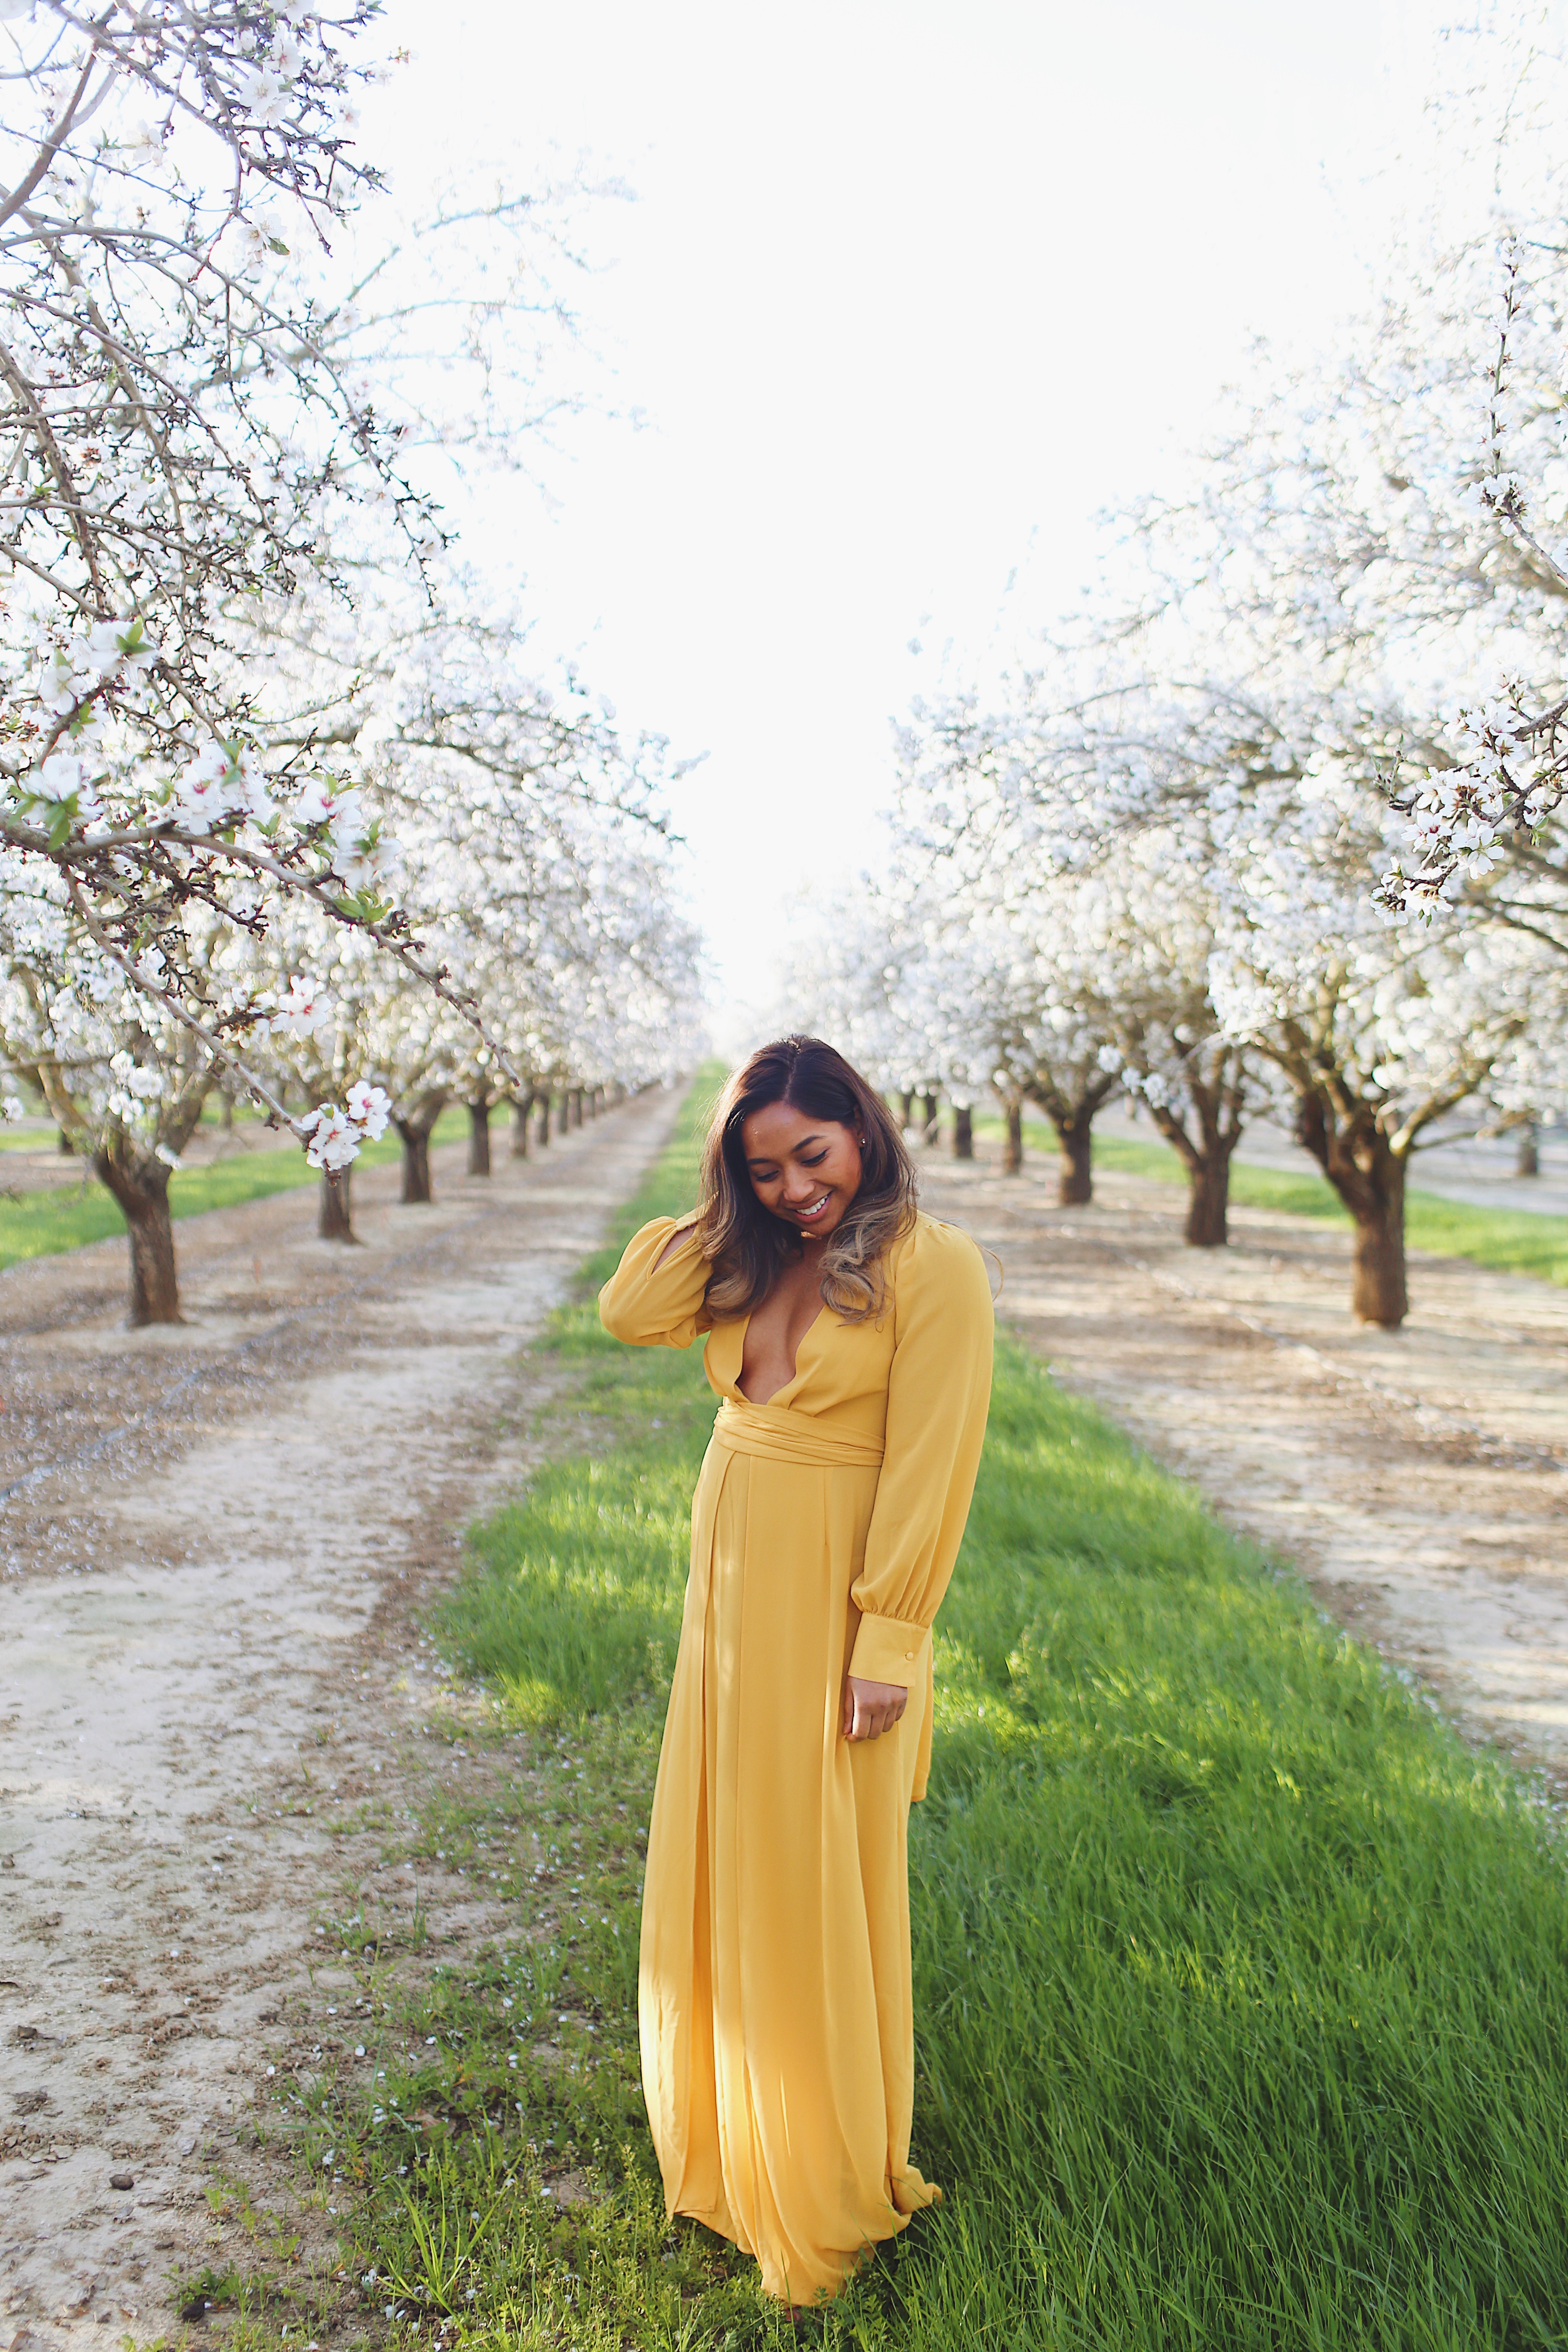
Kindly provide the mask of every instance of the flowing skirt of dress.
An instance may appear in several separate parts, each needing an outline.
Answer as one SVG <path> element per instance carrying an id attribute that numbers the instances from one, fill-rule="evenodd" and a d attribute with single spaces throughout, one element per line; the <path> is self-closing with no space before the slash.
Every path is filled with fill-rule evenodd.
<path id="1" fill-rule="evenodd" d="M 797 2305 L 836 2291 L 867 2252 L 941 2194 L 908 2161 L 912 2100 L 912 2020 L 906 1851 L 909 1806 L 929 1727 L 929 1672 L 923 1664 L 900 1725 L 874 1742 L 846 1742 L 837 1712 L 856 1613 L 850 1600 L 876 1495 L 880 1449 L 782 1409 L 724 1407 L 694 1497 L 692 1565 L 650 1828 L 641 1945 L 640 2004 L 644 2086 L 669 2210 L 698 2218 L 757 2258 L 768 2294 Z"/>

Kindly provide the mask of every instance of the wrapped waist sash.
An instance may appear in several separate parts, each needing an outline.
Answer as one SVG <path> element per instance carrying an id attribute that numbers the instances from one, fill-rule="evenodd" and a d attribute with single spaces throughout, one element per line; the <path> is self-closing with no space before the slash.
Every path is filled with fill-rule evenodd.
<path id="1" fill-rule="evenodd" d="M 795 1464 L 831 1466 L 878 1467 L 882 1463 L 884 1449 L 879 1440 L 836 1428 L 812 1416 L 785 1408 L 725 1400 L 721 1402 L 714 1426 L 714 1440 L 729 1452 Z"/>

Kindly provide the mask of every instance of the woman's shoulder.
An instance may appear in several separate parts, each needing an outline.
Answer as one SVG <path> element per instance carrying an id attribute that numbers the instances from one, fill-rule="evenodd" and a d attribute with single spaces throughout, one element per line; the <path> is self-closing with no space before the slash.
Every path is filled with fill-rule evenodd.
<path id="1" fill-rule="evenodd" d="M 687 1244 L 693 1220 L 689 1214 L 683 1218 L 658 1217 L 642 1225 L 625 1244 L 616 1267 L 605 1287 L 608 1292 L 679 1266 L 678 1277 L 700 1270 L 705 1282 L 708 1267 Z M 689 1267 L 684 1261 L 693 1260 Z"/>
<path id="2" fill-rule="evenodd" d="M 689 1226 L 693 1221 L 691 1217 L 679 1219 L 666 1215 L 649 1220 L 634 1233 L 623 1247 L 621 1264 L 626 1266 L 639 1265 L 666 1244 L 683 1224 Z"/>
<path id="3" fill-rule="evenodd" d="M 892 1250 L 889 1265 L 896 1294 L 902 1298 L 915 1289 L 933 1288 L 964 1297 L 983 1290 L 988 1307 L 991 1300 L 991 1285 L 981 1247 L 966 1231 L 921 1212 Z"/>

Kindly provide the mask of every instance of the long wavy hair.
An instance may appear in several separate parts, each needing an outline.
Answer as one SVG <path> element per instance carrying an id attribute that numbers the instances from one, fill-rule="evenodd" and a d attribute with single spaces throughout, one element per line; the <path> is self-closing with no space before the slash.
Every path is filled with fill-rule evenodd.
<path id="1" fill-rule="evenodd" d="M 768 1295 L 797 1237 L 795 1228 L 765 1209 L 753 1192 L 742 1140 L 743 1123 L 752 1112 L 781 1102 L 815 1118 L 842 1124 L 864 1140 L 860 1187 L 824 1247 L 820 1286 L 825 1302 L 846 1321 L 861 1322 L 880 1311 L 884 1294 L 883 1261 L 891 1245 L 912 1226 L 916 1213 L 916 1174 L 899 1128 L 875 1090 L 834 1047 L 818 1039 L 793 1034 L 762 1047 L 729 1079 L 715 1108 L 703 1154 L 697 1232 L 701 1251 L 712 1261 L 705 1301 L 716 1319 L 738 1318 L 753 1311 Z"/>

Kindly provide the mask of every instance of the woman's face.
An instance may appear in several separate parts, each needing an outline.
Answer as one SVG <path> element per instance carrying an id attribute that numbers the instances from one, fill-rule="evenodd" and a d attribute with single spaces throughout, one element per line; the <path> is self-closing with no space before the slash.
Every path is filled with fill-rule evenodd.
<path id="1" fill-rule="evenodd" d="M 823 1238 L 839 1223 L 860 1187 L 862 1171 L 861 1151 L 856 1130 L 835 1121 L 816 1118 L 781 1102 L 752 1111 L 741 1126 L 742 1146 L 753 1192 L 765 1208 L 807 1238 Z"/>

